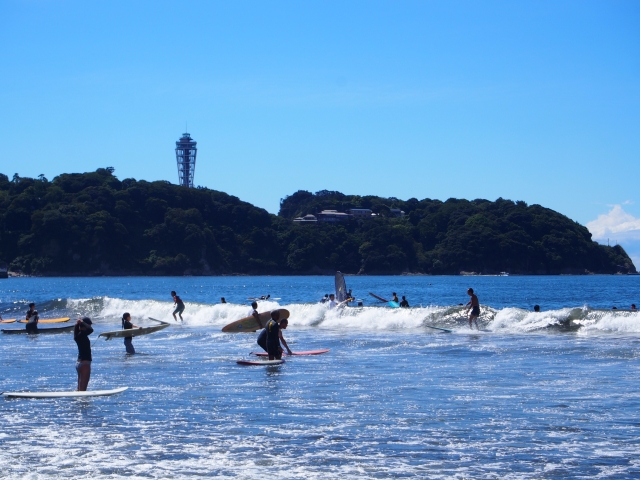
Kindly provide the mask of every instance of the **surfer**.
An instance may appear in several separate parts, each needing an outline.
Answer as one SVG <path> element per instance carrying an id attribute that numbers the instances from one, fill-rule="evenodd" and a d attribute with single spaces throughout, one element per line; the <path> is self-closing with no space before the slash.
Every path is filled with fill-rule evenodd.
<path id="1" fill-rule="evenodd" d="M 330 294 L 329 297 L 329 309 L 333 309 L 337 307 L 338 303 L 335 300 L 335 296 L 334 294 Z"/>
<path id="2" fill-rule="evenodd" d="M 226 304 L 227 303 L 225 299 L 225 297 L 221 297 L 221 302 L 222 304 Z"/>
<path id="3" fill-rule="evenodd" d="M 534 308 L 534 312 L 540 312 L 540 307 L 539 305 L 535 305 Z"/>
<path id="4" fill-rule="evenodd" d="M 329 294 L 325 294 L 325 296 L 321 299 L 319 303 L 323 304 L 329 301 Z"/>
<path id="5" fill-rule="evenodd" d="M 479 331 L 478 323 L 477 325 L 477 319 L 480 314 L 479 301 L 472 288 L 468 288 L 467 294 L 471 297 L 470 301 L 466 304 L 467 306 L 467 312 L 471 310 L 469 317 L 469 323 L 471 330 L 473 325 L 472 322 L 475 322 L 476 327 Z"/>
<path id="6" fill-rule="evenodd" d="M 632 304 L 631 307 L 631 311 L 637 311 L 636 305 L 634 304 Z"/>
<path id="7" fill-rule="evenodd" d="M 264 342 L 266 345 L 266 350 L 268 354 L 269 360 L 281 359 L 283 351 L 281 344 L 285 347 L 289 355 L 293 355 L 282 334 L 282 330 L 286 329 L 288 325 L 288 320 L 286 319 L 279 320 L 280 316 L 279 310 L 275 310 L 271 312 L 271 318 L 263 331 L 265 336 Z M 260 346 L 264 348 L 261 344 Z"/>
<path id="8" fill-rule="evenodd" d="M 28 312 L 26 314 L 26 318 L 27 322 L 25 327 L 28 334 L 34 334 L 38 333 L 38 323 L 39 317 L 38 313 L 35 309 L 35 303 L 30 303 Z"/>
<path id="9" fill-rule="evenodd" d="M 74 328 L 74 340 L 77 344 L 78 350 L 78 356 L 76 366 L 78 377 L 78 382 L 77 391 L 86 391 L 90 379 L 92 358 L 91 351 L 91 344 L 88 337 L 93 331 L 92 322 L 88 317 L 84 317 L 78 319 Z"/>
<path id="10" fill-rule="evenodd" d="M 270 298 L 270 294 L 267 294 L 265 297 L 264 295 L 259 298 L 259 300 L 268 300 Z"/>
<path id="11" fill-rule="evenodd" d="M 129 313 L 124 313 L 122 319 L 122 328 L 124 329 L 143 328 L 138 326 L 131 323 L 131 317 Z M 126 350 L 127 354 L 136 354 L 134 347 L 132 343 L 132 337 L 124 337 L 124 343 Z"/>
<path id="12" fill-rule="evenodd" d="M 405 308 L 409 308 L 410 306 L 405 296 L 402 296 L 402 301 L 400 303 L 400 307 Z"/>
<path id="13" fill-rule="evenodd" d="M 396 303 L 399 303 L 399 300 L 397 295 L 396 292 L 393 292 L 392 294 L 393 296 L 392 301 Z"/>
<path id="14" fill-rule="evenodd" d="M 249 314 L 255 318 L 260 328 L 264 328 L 264 325 L 263 325 L 258 312 L 257 309 L 258 305 L 255 301 L 251 304 L 252 308 L 252 312 Z"/>
<path id="15" fill-rule="evenodd" d="M 177 321 L 176 315 L 177 313 L 180 317 L 181 321 L 183 321 L 183 319 L 182 314 L 185 308 L 185 306 L 183 302 L 179 296 L 177 295 L 175 291 L 171 291 L 171 296 L 173 297 L 174 301 L 174 307 L 176 307 L 173 313 L 174 320 Z"/>

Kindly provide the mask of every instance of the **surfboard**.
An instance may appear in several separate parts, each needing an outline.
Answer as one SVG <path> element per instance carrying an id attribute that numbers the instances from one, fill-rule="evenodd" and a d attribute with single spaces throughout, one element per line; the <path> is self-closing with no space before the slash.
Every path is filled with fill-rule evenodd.
<path id="1" fill-rule="evenodd" d="M 426 327 L 449 333 L 451 333 L 454 331 L 446 329 L 438 327 L 430 326 L 431 325 L 426 325 Z"/>
<path id="2" fill-rule="evenodd" d="M 340 303 L 345 301 L 347 298 L 347 292 L 346 283 L 343 274 L 338 270 L 335 275 L 335 292 L 336 302 Z"/>
<path id="3" fill-rule="evenodd" d="M 2 395 L 6 397 L 21 398 L 55 398 L 78 397 L 83 397 L 106 396 L 117 394 L 123 392 L 129 388 L 127 387 L 116 388 L 118 389 L 106 390 L 82 391 L 41 392 L 3 392 Z"/>
<path id="4" fill-rule="evenodd" d="M 389 302 L 388 300 L 373 293 L 369 292 L 369 296 L 370 295 L 375 298 L 381 301 L 386 303 Z"/>
<path id="5" fill-rule="evenodd" d="M 75 325 L 70 325 L 62 327 L 42 328 L 38 328 L 36 334 L 48 334 L 69 332 L 73 331 Z M 26 327 L 21 329 L 2 329 L 2 333 L 7 334 L 28 334 Z"/>
<path id="6" fill-rule="evenodd" d="M 303 351 L 296 352 L 292 352 L 292 356 L 301 356 L 316 355 L 323 354 L 329 352 L 329 349 L 323 349 L 319 350 Z M 269 355 L 265 352 L 251 352 L 252 355 L 255 355 L 261 357 L 266 357 Z M 283 352 L 283 355 L 289 355 L 285 352 Z"/>
<path id="7" fill-rule="evenodd" d="M 48 324 L 49 323 L 64 323 L 69 321 L 71 319 L 68 317 L 62 317 L 64 318 L 44 319 L 40 319 L 39 318 L 38 323 Z M 27 319 L 23 319 L 18 322 L 20 323 L 27 323 Z"/>
<path id="8" fill-rule="evenodd" d="M 222 328 L 223 332 L 233 333 L 244 332 L 254 332 L 262 328 L 253 316 L 249 316 L 231 323 Z M 265 326 L 271 317 L 271 311 L 259 313 L 259 317 L 263 327 Z M 280 319 L 288 319 L 290 314 L 288 310 L 284 309 L 279 309 L 280 315 Z"/>
<path id="9" fill-rule="evenodd" d="M 261 360 L 257 361 L 245 360 L 239 360 L 238 359 L 237 364 L 241 365 L 262 366 L 269 366 L 278 365 L 284 363 L 284 360 Z"/>
<path id="10" fill-rule="evenodd" d="M 9 324 L 7 323 L 12 323 L 16 322 L 16 319 L 3 319 L 5 320 L 0 320 L 0 323 L 4 323 Z"/>
<path id="11" fill-rule="evenodd" d="M 105 337 L 106 340 L 110 340 L 113 338 L 117 338 L 134 337 L 148 334 L 159 331 L 170 326 L 170 323 L 154 319 L 149 317 L 150 320 L 155 321 L 161 324 L 147 327 L 128 329 L 126 330 L 122 329 L 113 331 L 103 332 L 98 335 L 98 337 Z"/>
<path id="12" fill-rule="evenodd" d="M 389 301 L 388 304 L 391 308 L 399 308 L 399 303 L 393 301 Z"/>

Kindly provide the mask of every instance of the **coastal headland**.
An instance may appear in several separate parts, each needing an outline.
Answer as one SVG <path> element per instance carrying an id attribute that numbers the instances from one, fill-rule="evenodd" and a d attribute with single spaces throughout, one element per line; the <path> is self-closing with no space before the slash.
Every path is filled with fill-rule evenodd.
<path id="1" fill-rule="evenodd" d="M 446 275 L 474 272 L 481 274 L 636 274 L 636 267 L 621 246 L 604 246 L 593 241 L 587 228 L 549 208 L 499 198 L 494 201 L 479 199 L 419 200 L 346 195 L 335 191 L 298 191 L 282 199 L 278 216 L 225 193 L 205 188 L 186 188 L 162 181 L 150 182 L 130 178 L 119 181 L 111 168 L 100 168 L 94 172 L 62 174 L 50 181 L 42 176 L 36 179 L 0 174 L 0 258 L 13 273 L 31 275 L 300 275 L 334 273 L 337 269 L 350 274 L 400 274 L 404 273 Z"/>

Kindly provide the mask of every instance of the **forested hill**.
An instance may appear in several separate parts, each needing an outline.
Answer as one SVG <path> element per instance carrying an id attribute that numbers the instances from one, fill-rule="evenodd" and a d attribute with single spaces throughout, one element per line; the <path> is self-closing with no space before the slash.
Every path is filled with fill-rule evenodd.
<path id="1" fill-rule="evenodd" d="M 504 271 L 514 274 L 605 273 L 635 272 L 634 265 L 621 247 L 606 247 L 593 242 L 587 229 L 556 212 L 537 205 L 527 206 L 524 202 L 450 199 L 446 201 L 349 196 L 324 190 L 315 194 L 301 190 L 283 200 L 278 217 L 222 192 L 202 188 L 190 189 L 166 183 L 131 179 L 119 180 L 110 168 L 82 174 L 63 174 L 49 181 L 41 175 L 38 179 L 0 176 L 0 260 L 9 263 L 11 270 L 28 274 L 55 275 L 104 275 L 133 274 L 163 275 L 240 274 L 303 274 L 336 272 L 372 274 L 424 273 L 437 274 L 458 274 L 463 271 L 489 274 Z M 339 223 L 298 224 L 292 218 L 332 208 L 343 211 L 349 208 L 369 208 L 380 215 Z M 391 217 L 391 209 L 399 208 L 407 214 L 402 218 Z"/>

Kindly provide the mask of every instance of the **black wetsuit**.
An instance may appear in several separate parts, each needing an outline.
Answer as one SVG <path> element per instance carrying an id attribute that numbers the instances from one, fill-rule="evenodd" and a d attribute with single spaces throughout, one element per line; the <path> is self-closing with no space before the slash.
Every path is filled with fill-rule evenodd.
<path id="1" fill-rule="evenodd" d="M 26 318 L 28 322 L 25 327 L 28 334 L 29 333 L 38 333 L 38 320 L 39 318 L 38 313 L 36 310 L 32 310 L 34 311 L 29 310 L 26 315 Z M 36 321 L 32 322 L 29 321 L 34 316 L 35 320 Z"/>
<path id="2" fill-rule="evenodd" d="M 135 354 L 135 350 L 132 343 L 132 337 L 124 337 L 124 343 L 126 350 L 127 354 Z M 123 319 L 122 322 L 122 328 L 126 330 L 127 329 L 132 329 L 133 325 L 130 321 Z"/>
<path id="3" fill-rule="evenodd" d="M 266 333 L 266 341 L 267 351 L 270 357 L 281 358 L 282 352 L 280 345 L 279 333 L 280 331 L 280 326 L 278 322 L 272 319 L 267 324 L 265 329 Z"/>
<path id="4" fill-rule="evenodd" d="M 257 344 L 266 352 L 268 352 L 267 343 L 267 332 L 266 328 L 262 329 L 257 339 Z"/>
<path id="5" fill-rule="evenodd" d="M 80 330 L 80 326 L 76 324 L 74 330 L 74 339 L 77 344 L 78 348 L 78 361 L 92 361 L 91 348 L 91 343 L 88 337 L 93 331 L 92 327 L 87 325 L 84 330 Z"/>
<path id="6" fill-rule="evenodd" d="M 404 308 L 408 308 L 410 307 L 408 301 L 405 299 L 403 299 L 400 303 L 400 307 Z"/>

